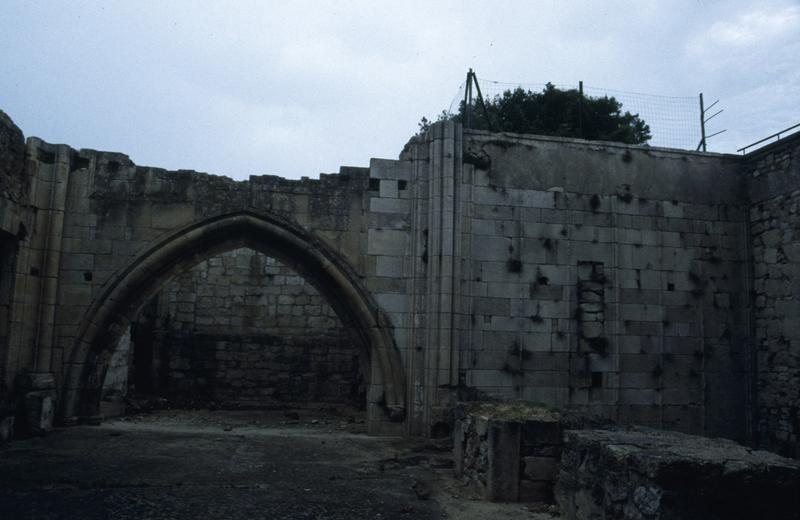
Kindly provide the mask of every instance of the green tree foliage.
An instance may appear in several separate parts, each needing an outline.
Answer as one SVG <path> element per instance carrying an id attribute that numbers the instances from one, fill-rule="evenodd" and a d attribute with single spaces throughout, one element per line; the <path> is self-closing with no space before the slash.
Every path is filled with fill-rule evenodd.
<path id="1" fill-rule="evenodd" d="M 561 90 L 548 83 L 541 92 L 526 91 L 521 88 L 506 91 L 502 94 L 486 100 L 486 110 L 477 102 L 470 109 L 470 127 L 498 131 L 568 137 L 636 144 L 646 143 L 651 137 L 649 125 L 637 115 L 622 110 L 622 104 L 613 97 L 596 97 L 582 96 L 577 89 Z M 462 123 L 465 118 L 465 106 L 462 101 L 458 113 L 454 114 L 444 111 L 437 117 L 437 121 L 451 120 Z M 432 122 L 423 116 L 419 124 L 421 132 L 425 132 Z"/>

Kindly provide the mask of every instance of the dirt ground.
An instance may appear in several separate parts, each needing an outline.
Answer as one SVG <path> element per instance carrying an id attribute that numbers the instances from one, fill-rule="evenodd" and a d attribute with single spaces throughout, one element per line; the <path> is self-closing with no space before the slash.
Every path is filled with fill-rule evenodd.
<path id="1" fill-rule="evenodd" d="M 97 426 L 81 426 L 57 430 L 47 436 L 12 442 L 0 447 L 0 519 L 48 519 L 350 519 L 554 519 L 543 504 L 497 504 L 483 501 L 452 477 L 452 459 L 447 443 L 365 436 L 363 415 L 348 409 L 307 408 L 294 410 L 264 411 L 186 411 L 164 410 L 112 420 Z"/>

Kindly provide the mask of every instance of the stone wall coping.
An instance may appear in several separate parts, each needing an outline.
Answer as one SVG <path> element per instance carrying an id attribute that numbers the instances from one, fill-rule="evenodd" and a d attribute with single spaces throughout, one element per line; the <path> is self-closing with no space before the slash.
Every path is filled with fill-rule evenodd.
<path id="1" fill-rule="evenodd" d="M 566 444 L 595 445 L 611 454 L 616 458 L 642 462 L 651 457 L 662 459 L 682 460 L 696 464 L 709 464 L 724 467 L 729 471 L 760 470 L 764 471 L 771 467 L 780 467 L 800 472 L 800 461 L 786 458 L 771 452 L 752 449 L 727 439 L 705 437 L 672 431 L 651 429 L 642 427 L 632 427 L 618 430 L 568 430 L 564 432 Z"/>
<path id="2" fill-rule="evenodd" d="M 522 401 L 495 402 L 489 401 L 462 403 L 459 405 L 464 410 L 464 414 L 494 422 L 514 423 L 541 422 L 551 422 L 556 423 L 561 421 L 561 415 L 557 412 L 546 408 Z"/>
<path id="3" fill-rule="evenodd" d="M 673 148 L 652 146 L 644 144 L 628 144 L 617 142 L 541 135 L 535 134 L 523 134 L 507 132 L 494 132 L 471 129 L 464 129 L 464 137 L 487 138 L 497 140 L 504 140 L 521 142 L 532 141 L 579 145 L 588 148 L 594 148 L 601 147 L 664 153 L 670 155 L 691 156 L 726 159 L 738 161 L 742 160 L 743 156 L 739 154 L 728 153 L 706 152 Z"/>

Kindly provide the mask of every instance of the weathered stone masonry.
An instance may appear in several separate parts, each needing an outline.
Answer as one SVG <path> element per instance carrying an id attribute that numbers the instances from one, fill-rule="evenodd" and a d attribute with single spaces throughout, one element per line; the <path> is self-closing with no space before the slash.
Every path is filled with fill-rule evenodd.
<path id="1" fill-rule="evenodd" d="M 746 377 L 743 361 L 747 332 L 743 327 L 745 254 L 736 244 L 745 236 L 737 158 L 544 138 L 498 136 L 475 132 L 463 136 L 464 163 L 460 185 L 461 279 L 459 370 L 467 387 L 480 389 L 491 397 L 518 398 L 555 405 L 577 407 L 623 422 L 742 438 L 746 418 L 742 382 Z"/>
<path id="2" fill-rule="evenodd" d="M 322 296 L 301 277 L 272 258 L 247 249 L 238 249 L 204 261 L 170 281 L 148 305 L 152 309 L 154 320 L 141 319 L 134 323 L 133 336 L 135 351 L 145 347 L 144 355 L 133 356 L 130 371 L 137 390 L 190 401 L 211 401 L 230 406 L 262 406 L 284 401 L 360 402 L 366 383 L 359 359 L 368 367 L 368 353 L 359 347 Z M 137 343 L 147 339 L 147 346 Z"/>
<path id="3" fill-rule="evenodd" d="M 31 138 L 27 143 L 25 174 L 33 185 L 27 199 L 4 207 L 3 221 L 16 232 L 21 223 L 29 232 L 19 243 L 8 337 L 2 355 L 6 387 L 12 392 L 33 390 L 36 385 L 58 390 L 58 415 L 63 422 L 97 414 L 102 384 L 112 352 L 140 307 L 176 272 L 222 252 L 246 246 L 278 259 L 318 288 L 346 326 L 353 331 L 370 354 L 369 395 L 372 431 L 397 430 L 405 416 L 405 378 L 399 348 L 391 335 L 391 323 L 372 296 L 379 287 L 359 274 L 367 271 L 367 206 L 370 192 L 368 170 L 343 168 L 339 175 L 324 176 L 319 181 L 289 181 L 275 177 L 260 177 L 244 182 L 190 172 L 174 172 L 134 166 L 124 155 L 72 149 Z M 17 375 L 25 373 L 34 384 L 17 382 Z"/>
<path id="4" fill-rule="evenodd" d="M 796 136 L 752 153 L 748 158 L 747 172 L 751 202 L 749 220 L 752 243 L 752 297 L 754 301 L 753 323 L 755 354 L 752 362 L 757 371 L 756 388 L 758 419 L 757 432 L 760 445 L 788 456 L 800 457 L 800 183 L 800 148 Z"/>
<path id="5" fill-rule="evenodd" d="M 24 172 L 15 174 L 33 187 L 15 203 L 6 194 L 2 207 L 3 237 L 17 245 L 14 280 L 3 360 L 5 388 L 16 393 L 18 373 L 43 384 L 54 378 L 61 421 L 95 414 L 104 372 L 112 351 L 137 311 L 173 274 L 225 251 L 247 246 L 278 259 L 314 285 L 370 354 L 368 405 L 371 431 L 425 434 L 447 427 L 450 407 L 457 399 L 520 398 L 557 407 L 575 407 L 619 421 L 746 440 L 760 430 L 760 438 L 796 443 L 796 395 L 783 387 L 796 380 L 792 322 L 796 276 L 777 284 L 777 269 L 786 277 L 793 268 L 790 194 L 797 189 L 797 138 L 780 142 L 790 158 L 767 172 L 755 153 L 743 157 L 554 138 L 466 131 L 454 124 L 440 124 L 410 142 L 398 160 L 372 159 L 369 168 L 348 168 L 316 180 L 289 181 L 275 177 L 253 177 L 243 182 L 192 172 L 173 172 L 136 166 L 125 155 L 73 149 L 28 138 Z M 783 252 L 774 243 L 779 228 Z"/>

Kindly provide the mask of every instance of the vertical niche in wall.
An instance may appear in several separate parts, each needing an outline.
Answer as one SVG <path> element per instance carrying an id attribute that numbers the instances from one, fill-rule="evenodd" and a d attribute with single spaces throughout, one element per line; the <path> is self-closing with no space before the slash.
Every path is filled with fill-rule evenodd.
<path id="1" fill-rule="evenodd" d="M 347 329 L 325 299 L 309 282 L 275 259 L 246 247 L 212 257 L 175 276 L 140 311 L 131 328 L 127 393 L 138 398 L 165 398 L 174 407 L 266 408 L 288 404 L 320 403 L 345 404 L 365 408 L 370 362 L 368 354 L 355 332 Z M 108 372 L 104 390 L 112 384 Z M 125 349 L 123 336 L 117 354 Z"/>
<path id="2" fill-rule="evenodd" d="M 605 333 L 605 293 L 606 277 L 604 273 L 604 265 L 600 262 L 578 262 L 577 307 L 576 314 L 578 325 L 579 351 L 585 358 L 585 372 L 581 378 L 584 382 L 583 386 L 590 389 L 590 397 L 594 400 L 604 386 L 605 360 L 609 355 L 609 342 Z"/>

